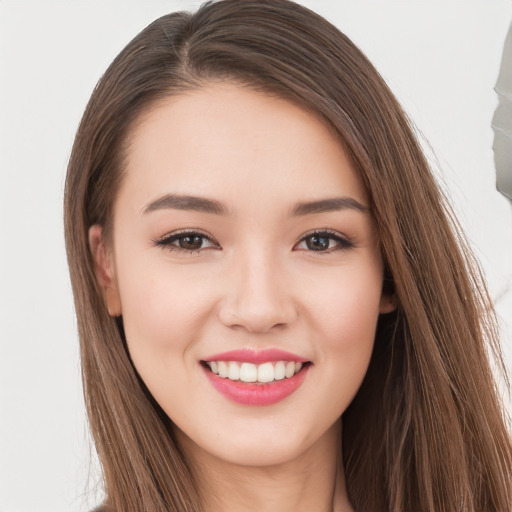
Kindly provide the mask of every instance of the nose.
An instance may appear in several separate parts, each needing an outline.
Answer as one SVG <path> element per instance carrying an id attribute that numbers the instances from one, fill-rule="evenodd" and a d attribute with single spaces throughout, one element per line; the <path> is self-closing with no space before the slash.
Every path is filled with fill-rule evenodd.
<path id="1" fill-rule="evenodd" d="M 254 255 L 244 258 L 238 258 L 236 265 L 231 270 L 226 278 L 226 290 L 220 307 L 219 316 L 222 323 L 228 327 L 244 329 L 252 333 L 264 333 L 287 326 L 294 322 L 297 317 L 297 309 L 291 293 L 291 284 L 281 265 L 269 254 Z"/>

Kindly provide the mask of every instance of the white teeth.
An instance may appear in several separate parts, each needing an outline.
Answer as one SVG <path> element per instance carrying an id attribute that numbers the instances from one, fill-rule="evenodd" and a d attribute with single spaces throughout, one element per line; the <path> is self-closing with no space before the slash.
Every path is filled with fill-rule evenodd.
<path id="1" fill-rule="evenodd" d="M 292 377 L 294 375 L 295 371 L 295 363 L 293 362 L 288 362 L 286 366 L 285 375 L 288 378 Z"/>
<path id="2" fill-rule="evenodd" d="M 270 362 L 259 365 L 258 370 L 258 382 L 266 383 L 274 380 L 274 368 L 272 363 Z"/>
<path id="3" fill-rule="evenodd" d="M 276 363 L 274 370 L 274 376 L 275 380 L 281 380 L 285 378 L 285 369 L 286 367 L 284 361 L 280 361 Z"/>
<path id="4" fill-rule="evenodd" d="M 231 380 L 239 380 L 240 376 L 240 369 L 239 365 L 235 362 L 229 362 L 228 378 Z"/>
<path id="5" fill-rule="evenodd" d="M 290 378 L 300 371 L 303 365 L 299 362 L 287 361 L 269 362 L 263 363 L 258 365 L 246 362 L 242 363 L 231 361 L 208 361 L 206 363 L 213 373 L 217 374 L 221 377 L 235 381 L 267 383 L 286 378 Z"/>
<path id="6" fill-rule="evenodd" d="M 256 382 L 258 375 L 258 370 L 256 365 L 249 363 L 242 363 L 240 370 L 240 374 L 239 378 L 244 382 Z"/>
<path id="7" fill-rule="evenodd" d="M 224 378 L 228 377 L 229 370 L 228 366 L 226 362 L 221 361 L 217 363 L 218 368 L 218 372 L 219 376 Z"/>

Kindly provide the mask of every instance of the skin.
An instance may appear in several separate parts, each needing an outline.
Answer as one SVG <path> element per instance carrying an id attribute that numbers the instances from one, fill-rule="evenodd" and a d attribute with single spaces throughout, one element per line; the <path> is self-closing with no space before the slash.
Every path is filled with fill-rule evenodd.
<path id="1" fill-rule="evenodd" d="M 383 266 L 374 224 L 369 211 L 345 208 L 302 215 L 291 214 L 297 203 L 343 196 L 367 206 L 366 192 L 339 142 L 319 118 L 287 101 L 234 84 L 214 83 L 200 89 L 161 101 L 140 119 L 130 134 L 126 173 L 114 206 L 113 238 L 108 245 L 102 239 L 100 225 L 90 228 L 90 243 L 111 316 L 122 314 L 128 347 L 134 364 L 153 396 L 176 425 L 176 435 L 200 476 L 207 510 L 280 511 L 351 511 L 346 493 L 341 456 L 341 417 L 363 381 L 371 355 L 378 316 L 395 308 L 392 298 L 381 295 Z M 247 406 L 232 402 L 212 387 L 200 362 L 215 353 L 242 348 L 287 350 L 312 362 L 302 385 L 289 397 L 271 406 Z M 197 196 L 220 202 L 226 214 L 163 207 L 147 212 L 148 205 L 166 194 Z M 198 232 L 210 238 L 199 238 L 199 251 L 180 247 L 184 240 L 167 236 L 183 230 Z M 311 250 L 311 232 L 327 230 L 335 234 L 324 234 L 325 250 Z"/>

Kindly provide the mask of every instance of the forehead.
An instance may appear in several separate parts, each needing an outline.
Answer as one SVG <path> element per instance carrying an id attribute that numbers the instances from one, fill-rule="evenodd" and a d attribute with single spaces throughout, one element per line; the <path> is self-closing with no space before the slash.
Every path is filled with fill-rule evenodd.
<path id="1" fill-rule="evenodd" d="M 216 83 L 199 89 L 167 98 L 157 103 L 138 120 L 131 132 L 127 145 L 125 186 L 140 198 L 151 199 L 163 193 L 178 193 L 211 196 L 233 206 L 243 195 L 261 199 L 285 201 L 313 199 L 340 194 L 349 195 L 365 203 L 365 191 L 339 140 L 317 116 L 287 100 L 258 92 L 248 87 L 225 83 Z"/>

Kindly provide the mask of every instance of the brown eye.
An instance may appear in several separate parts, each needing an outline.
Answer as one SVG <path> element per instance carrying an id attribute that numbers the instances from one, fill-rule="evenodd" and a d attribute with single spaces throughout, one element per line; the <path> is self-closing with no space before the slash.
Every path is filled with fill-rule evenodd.
<path id="1" fill-rule="evenodd" d="M 296 250 L 301 250 L 317 252 L 324 252 L 329 253 L 338 250 L 346 250 L 354 247 L 354 244 L 348 239 L 342 235 L 336 232 L 326 231 L 317 231 L 319 232 L 314 232 L 303 237 L 295 247 Z"/>
<path id="2" fill-rule="evenodd" d="M 182 251 L 183 253 L 192 252 L 199 252 L 208 249 L 220 249 L 220 246 L 212 239 L 207 235 L 197 232 L 182 232 L 168 235 L 158 240 L 155 240 L 155 245 L 170 250 Z"/>
<path id="3" fill-rule="evenodd" d="M 197 250 L 201 249 L 203 244 L 203 240 L 205 240 L 204 236 L 193 235 L 189 236 L 184 236 L 177 239 L 179 247 L 183 249 L 190 250 Z"/>
<path id="4" fill-rule="evenodd" d="M 329 249 L 330 239 L 328 236 L 313 235 L 305 238 L 306 245 L 309 250 L 316 251 L 324 251 Z"/>

